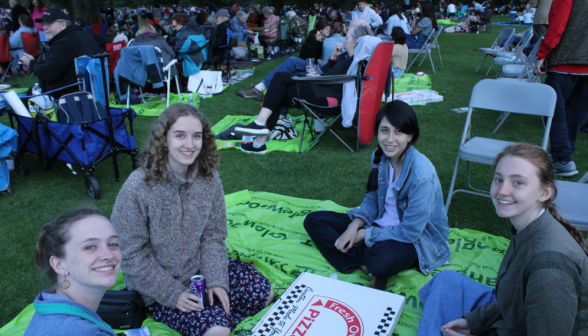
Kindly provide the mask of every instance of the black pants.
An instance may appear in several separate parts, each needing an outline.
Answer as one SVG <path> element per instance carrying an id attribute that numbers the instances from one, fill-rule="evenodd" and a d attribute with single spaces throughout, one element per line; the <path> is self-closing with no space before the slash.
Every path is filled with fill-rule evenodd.
<path id="1" fill-rule="evenodd" d="M 351 221 L 347 214 L 328 211 L 319 211 L 308 214 L 304 221 L 304 227 L 321 253 L 330 264 L 342 273 L 350 273 L 356 270 L 360 265 L 365 265 L 370 273 L 377 276 L 389 277 L 395 275 L 404 270 L 418 266 L 418 256 L 413 243 L 404 243 L 392 240 L 388 240 L 377 243 L 369 248 L 363 243 L 351 248 L 347 253 L 343 253 L 334 246 L 335 242 L 347 228 Z"/>
<path id="2" fill-rule="evenodd" d="M 556 92 L 557 98 L 550 134 L 551 150 L 552 157 L 559 162 L 564 163 L 571 161 L 571 155 L 575 150 L 575 144 L 578 133 L 582 127 L 586 124 L 588 117 L 588 104 L 586 104 L 586 97 L 588 97 L 588 76 L 564 74 L 552 72 L 548 72 L 545 83 L 553 88 Z"/>
<path id="3" fill-rule="evenodd" d="M 273 111 L 266 123 L 269 130 L 273 130 L 279 118 L 281 107 L 292 107 L 293 105 L 292 98 L 300 98 L 304 99 L 310 103 L 321 106 L 328 106 L 328 100 L 324 97 L 317 97 L 311 84 L 298 82 L 292 79 L 297 74 L 282 72 L 278 72 L 274 76 L 270 84 L 264 99 L 263 107 Z M 296 87 L 298 83 L 299 88 Z"/>

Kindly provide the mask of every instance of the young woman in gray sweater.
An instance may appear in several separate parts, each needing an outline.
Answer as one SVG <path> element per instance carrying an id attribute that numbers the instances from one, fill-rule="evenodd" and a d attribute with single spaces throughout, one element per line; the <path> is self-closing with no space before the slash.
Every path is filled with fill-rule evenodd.
<path id="1" fill-rule="evenodd" d="M 174 104 L 164 111 L 153 128 L 145 150 L 141 167 L 131 174 L 120 191 L 113 210 L 111 220 L 119 235 L 122 254 L 122 267 L 127 287 L 139 292 L 154 319 L 167 325 L 183 335 L 198 336 L 229 335 L 231 330 L 247 316 L 256 314 L 272 301 L 273 295 L 269 281 L 250 264 L 228 258 L 225 242 L 227 235 L 226 212 L 223 188 L 217 171 L 218 161 L 214 136 L 205 117 L 194 107 L 184 104 Z M 189 292 L 190 277 L 197 274 L 205 275 L 210 306 L 203 307 L 203 300 Z"/>

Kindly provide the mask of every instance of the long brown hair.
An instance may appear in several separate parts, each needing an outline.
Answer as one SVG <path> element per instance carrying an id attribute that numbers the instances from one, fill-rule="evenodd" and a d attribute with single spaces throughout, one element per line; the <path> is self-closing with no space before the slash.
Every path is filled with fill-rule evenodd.
<path id="1" fill-rule="evenodd" d="M 97 208 L 81 208 L 69 212 L 48 223 L 44 224 L 41 230 L 36 246 L 35 255 L 37 264 L 40 268 L 42 273 L 48 278 L 52 285 L 51 290 L 54 291 L 59 277 L 50 264 L 49 259 L 53 256 L 63 259 L 65 255 L 64 246 L 69 240 L 68 232 L 71 224 L 92 216 L 100 216 L 107 219 Z"/>
<path id="2" fill-rule="evenodd" d="M 167 133 L 179 118 L 183 116 L 191 116 L 198 119 L 202 123 L 203 143 L 201 150 L 194 163 L 188 167 L 188 175 L 196 168 L 198 168 L 198 174 L 209 178 L 213 176 L 213 171 L 218 165 L 218 154 L 216 150 L 216 146 L 214 134 L 212 133 L 210 124 L 199 110 L 189 104 L 176 103 L 164 110 L 159 117 L 157 122 L 153 127 L 143 154 L 141 165 L 146 171 L 145 181 L 151 186 L 160 183 L 166 184 L 168 181 L 168 149 L 165 145 Z"/>
<path id="3" fill-rule="evenodd" d="M 543 203 L 543 207 L 547 209 L 554 218 L 565 228 L 588 256 L 588 251 L 583 237 L 580 231 L 575 226 L 565 219 L 558 213 L 557 208 L 553 201 L 557 196 L 557 189 L 553 175 L 553 164 L 547 153 L 541 148 L 531 144 L 525 143 L 516 143 L 505 148 L 494 160 L 494 170 L 501 159 L 507 156 L 512 156 L 524 159 L 534 165 L 537 169 L 537 173 L 540 180 L 544 187 L 552 187 L 554 191 L 552 197 Z"/>

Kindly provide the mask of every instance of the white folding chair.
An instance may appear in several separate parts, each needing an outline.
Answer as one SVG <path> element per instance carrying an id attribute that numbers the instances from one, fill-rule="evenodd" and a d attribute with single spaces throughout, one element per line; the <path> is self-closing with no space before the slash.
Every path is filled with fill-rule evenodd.
<path id="1" fill-rule="evenodd" d="M 429 47 L 429 43 L 432 38 L 432 37 L 437 34 L 435 32 L 431 32 L 431 33 L 427 38 L 420 49 L 409 49 L 409 54 L 414 53 L 412 54 L 416 54 L 412 59 L 405 72 L 409 72 L 408 71 L 412 65 L 419 56 L 421 53 L 425 53 L 427 55 L 424 55 L 423 59 L 428 56 L 429 60 L 430 60 L 433 72 L 434 73 L 435 73 L 435 69 L 431 56 L 431 48 Z"/>
<path id="2" fill-rule="evenodd" d="M 437 49 L 440 62 L 440 65 L 443 66 L 440 51 L 440 47 L 438 43 L 438 38 L 444 28 L 440 25 L 438 25 L 438 29 L 435 31 L 430 44 L 429 43 L 429 48 L 432 49 Z M 419 66 L 421 65 L 425 58 L 423 56 L 423 58 L 419 64 Z"/>
<path id="3" fill-rule="evenodd" d="M 499 56 L 495 57 L 492 64 L 486 74 L 487 76 L 494 65 L 524 64 L 526 60 L 526 56 L 524 54 L 524 49 L 529 43 L 533 35 L 531 30 L 528 30 L 523 33 L 523 36 L 519 42 L 515 49 L 512 53 L 504 53 Z M 497 74 L 496 77 L 500 76 L 502 71 L 502 67 Z"/>
<path id="4" fill-rule="evenodd" d="M 476 72 L 480 69 L 479 68 L 486 65 L 483 64 L 487 56 L 491 54 L 495 54 L 498 52 L 502 51 L 507 48 L 515 32 L 515 28 L 504 28 L 498 35 L 490 48 L 479 48 L 475 51 L 485 54 L 484 58 L 482 60 L 478 66 Z M 504 45 L 500 48 L 499 45 L 501 41 L 505 41 Z"/>
<path id="5" fill-rule="evenodd" d="M 482 196 L 489 197 L 489 193 L 469 190 L 473 189 L 470 183 L 470 162 L 474 162 L 492 165 L 495 157 L 507 146 L 513 144 L 514 142 L 478 137 L 471 137 L 471 120 L 474 107 L 478 112 L 483 109 L 547 117 L 547 121 L 540 148 L 547 149 L 550 129 L 556 101 L 555 91 L 549 85 L 511 81 L 502 81 L 486 79 L 477 83 L 472 92 L 468 111 L 455 166 L 446 203 L 446 211 L 448 211 L 454 193 L 462 192 Z M 466 172 L 465 181 L 468 189 L 460 189 L 454 190 L 455 184 L 459 169 L 460 160 L 466 161 Z"/>
<path id="6" fill-rule="evenodd" d="M 556 185 L 558 192 L 557 197 L 553 200 L 561 216 L 582 231 L 588 231 L 588 203 L 587 199 L 588 195 L 588 184 L 582 183 L 562 181 L 557 180 Z"/>

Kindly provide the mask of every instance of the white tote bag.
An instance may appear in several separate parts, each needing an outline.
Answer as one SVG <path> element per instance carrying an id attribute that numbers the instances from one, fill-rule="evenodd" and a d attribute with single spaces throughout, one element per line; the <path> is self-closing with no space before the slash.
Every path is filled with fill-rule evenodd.
<path id="1" fill-rule="evenodd" d="M 202 70 L 197 73 L 193 75 L 189 76 L 188 85 L 188 91 L 195 93 L 197 92 L 202 95 L 217 94 L 223 91 L 222 75 L 222 71 L 216 71 Z"/>

